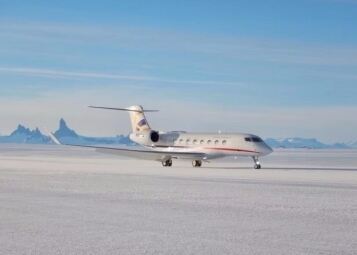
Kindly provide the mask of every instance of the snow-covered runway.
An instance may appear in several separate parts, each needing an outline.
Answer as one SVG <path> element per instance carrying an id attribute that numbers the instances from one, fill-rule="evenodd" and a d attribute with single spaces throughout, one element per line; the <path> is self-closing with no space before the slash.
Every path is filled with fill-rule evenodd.
<path id="1" fill-rule="evenodd" d="M 0 145 L 0 254 L 356 254 L 357 248 L 357 151 L 324 151 L 306 150 L 278 151 L 262 160 L 263 170 L 252 170 L 253 161 L 246 159 L 219 161 L 204 165 L 201 169 L 192 168 L 189 162 L 175 162 L 173 168 L 163 168 L 159 162 L 139 161 L 98 154 L 87 150 L 71 149 L 52 146 L 22 146 Z"/>

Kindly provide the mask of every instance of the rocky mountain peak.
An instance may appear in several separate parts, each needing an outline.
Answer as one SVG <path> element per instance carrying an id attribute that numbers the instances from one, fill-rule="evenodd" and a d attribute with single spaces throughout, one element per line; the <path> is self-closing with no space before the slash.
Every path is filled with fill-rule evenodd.
<path id="1" fill-rule="evenodd" d="M 64 137 L 78 137 L 78 134 L 73 130 L 69 128 L 66 122 L 63 118 L 61 118 L 59 124 L 59 129 L 55 132 L 55 136 L 59 138 Z"/>
<path id="2" fill-rule="evenodd" d="M 17 135 L 31 135 L 31 130 L 20 124 L 19 124 L 16 130 L 11 133 L 12 136 Z"/>

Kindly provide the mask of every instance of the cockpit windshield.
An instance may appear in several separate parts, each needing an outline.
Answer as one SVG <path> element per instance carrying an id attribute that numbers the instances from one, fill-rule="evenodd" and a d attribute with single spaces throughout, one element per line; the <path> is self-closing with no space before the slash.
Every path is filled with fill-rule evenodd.
<path id="1" fill-rule="evenodd" d="M 264 141 L 260 138 L 258 137 L 257 137 L 245 137 L 245 141 L 250 142 L 254 142 L 259 143 Z"/>
<path id="2" fill-rule="evenodd" d="M 252 141 L 255 142 L 263 142 L 261 138 L 257 137 L 252 137 Z"/>

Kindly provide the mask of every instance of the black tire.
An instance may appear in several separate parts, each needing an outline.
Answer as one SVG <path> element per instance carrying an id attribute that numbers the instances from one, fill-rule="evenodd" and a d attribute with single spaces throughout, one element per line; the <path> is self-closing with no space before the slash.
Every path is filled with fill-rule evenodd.
<path id="1" fill-rule="evenodd" d="M 201 167 L 202 165 L 202 161 L 200 160 L 193 160 L 192 163 L 193 167 Z"/>
<path id="2" fill-rule="evenodd" d="M 171 167 L 172 165 L 172 160 L 170 159 L 171 160 L 162 161 L 162 166 L 165 167 Z"/>

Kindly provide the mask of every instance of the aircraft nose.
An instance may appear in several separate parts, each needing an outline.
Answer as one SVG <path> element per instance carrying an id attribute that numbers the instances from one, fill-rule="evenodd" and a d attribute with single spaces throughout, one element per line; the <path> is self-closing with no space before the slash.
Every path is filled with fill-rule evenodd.
<path id="1" fill-rule="evenodd" d="M 268 154 L 272 153 L 273 151 L 273 150 L 270 146 L 266 145 L 268 150 Z"/>
<path id="2" fill-rule="evenodd" d="M 261 146 L 260 151 L 261 154 L 265 156 L 266 155 L 271 154 L 273 151 L 273 149 L 265 143 L 264 142 Z"/>

